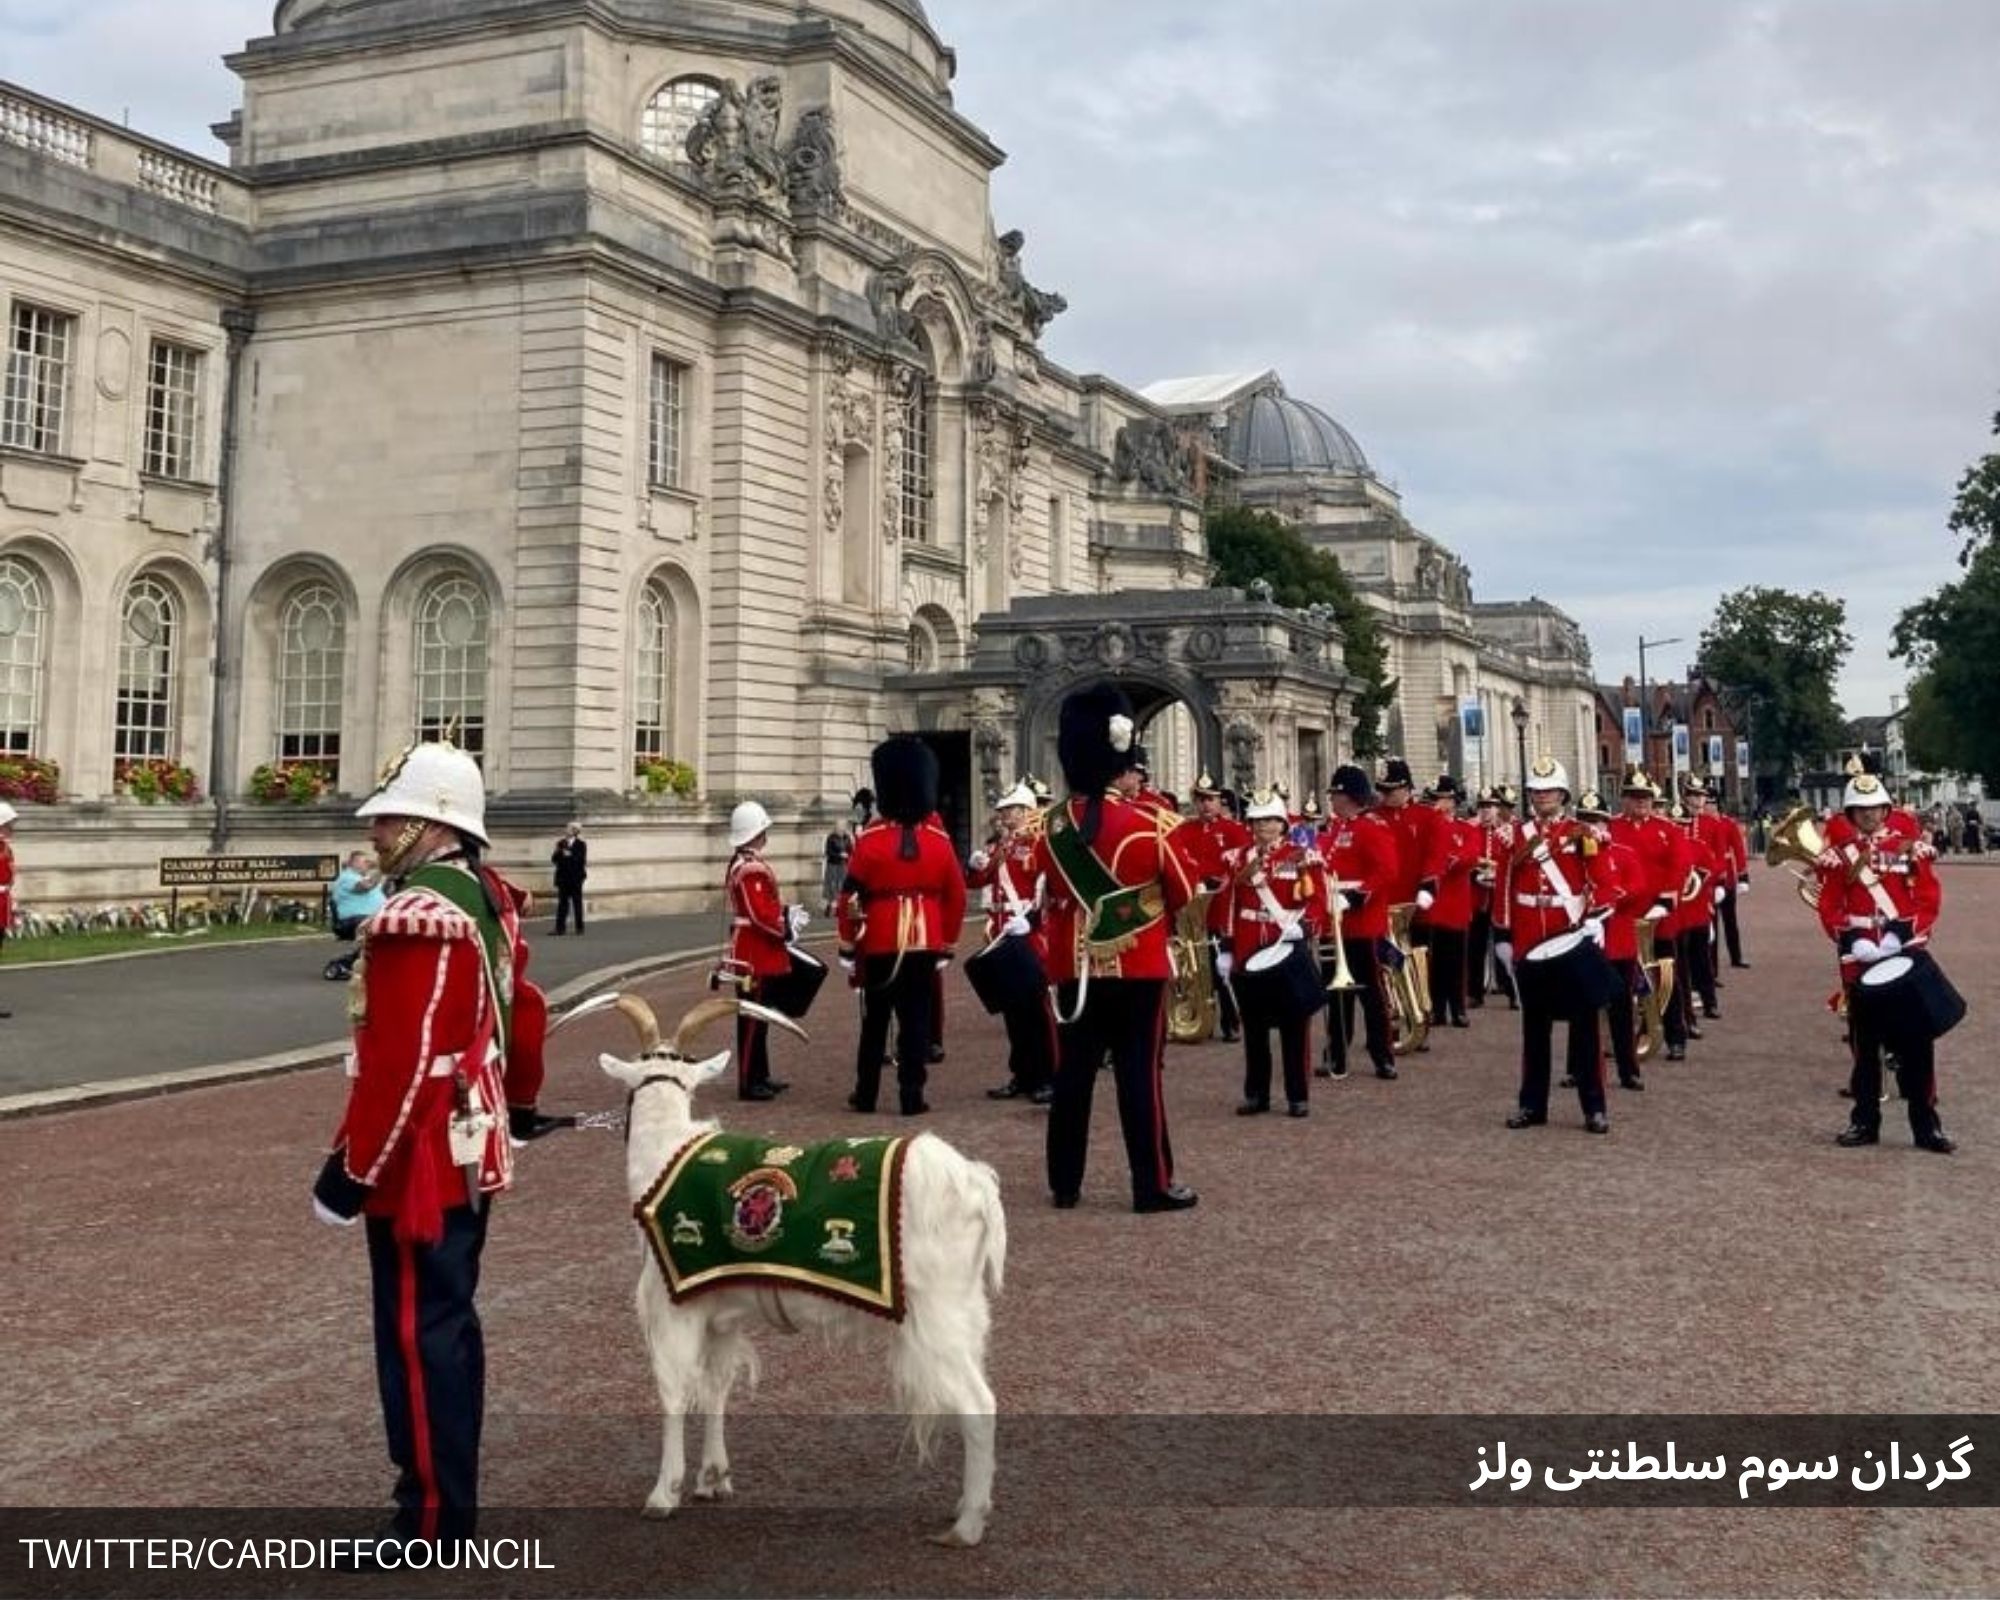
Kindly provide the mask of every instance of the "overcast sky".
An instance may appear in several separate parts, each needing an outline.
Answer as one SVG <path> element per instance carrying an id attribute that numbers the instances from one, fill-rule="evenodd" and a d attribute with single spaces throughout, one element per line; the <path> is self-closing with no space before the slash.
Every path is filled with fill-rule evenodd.
<path id="1" fill-rule="evenodd" d="M 1028 275 L 1072 302 L 1043 341 L 1059 362 L 1138 386 L 1161 377 L 1277 367 L 1292 393 L 1324 406 L 1353 432 L 1414 520 L 1469 561 L 1480 599 L 1537 594 L 1567 608 L 1589 629 L 1602 679 L 1636 671 L 1636 638 L 1685 638 L 1648 659 L 1654 673 L 1683 664 L 1721 592 L 1752 583 L 1826 589 L 1847 598 L 1857 647 L 1842 687 L 1849 714 L 1885 711 L 1903 676 L 1886 652 L 1894 615 L 1956 571 L 1944 519 L 1958 472 L 1988 447 L 2000 386 L 2000 2 L 1971 0 L 926 0 L 936 27 L 959 54 L 956 101 L 1011 157 L 995 181 L 996 222 L 1028 231 Z M 269 29 L 269 0 L 0 0 L 0 76 L 214 155 L 206 129 L 237 103 L 219 54 Z"/>

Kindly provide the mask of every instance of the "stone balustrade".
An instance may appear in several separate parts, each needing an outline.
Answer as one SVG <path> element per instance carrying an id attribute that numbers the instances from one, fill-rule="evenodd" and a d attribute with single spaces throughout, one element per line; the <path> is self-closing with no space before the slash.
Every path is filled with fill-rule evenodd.
<path id="1" fill-rule="evenodd" d="M 201 214 L 243 222 L 248 216 L 247 192 L 227 171 L 96 118 L 73 112 L 10 85 L 0 82 L 0 141 L 85 171 L 110 182 L 130 186 Z"/>
<path id="2" fill-rule="evenodd" d="M 52 157 L 69 164 L 88 169 L 93 165 L 94 135 L 90 124 L 0 89 L 0 139 Z"/>

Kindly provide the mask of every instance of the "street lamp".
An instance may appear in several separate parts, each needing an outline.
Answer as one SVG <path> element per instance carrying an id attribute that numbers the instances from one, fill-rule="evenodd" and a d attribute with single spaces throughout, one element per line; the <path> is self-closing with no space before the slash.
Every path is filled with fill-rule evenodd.
<path id="1" fill-rule="evenodd" d="M 1650 768 L 1650 736 L 1653 722 L 1646 666 L 1646 654 L 1648 650 L 1685 642 L 1679 637 L 1651 640 L 1647 640 L 1642 635 L 1638 642 L 1640 681 L 1640 699 L 1643 710 L 1642 721 L 1642 736 L 1644 740 L 1640 754 L 1641 765 Z"/>
<path id="2" fill-rule="evenodd" d="M 1525 753 L 1525 734 L 1530 719 L 1530 715 L 1523 699 L 1517 695 L 1511 711 L 1511 720 L 1516 731 L 1518 770 L 1524 783 L 1527 773 L 1527 765 Z"/>

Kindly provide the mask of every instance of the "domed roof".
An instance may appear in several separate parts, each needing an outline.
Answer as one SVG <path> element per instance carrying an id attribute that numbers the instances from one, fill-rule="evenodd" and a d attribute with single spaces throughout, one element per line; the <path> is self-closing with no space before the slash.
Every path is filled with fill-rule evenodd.
<path id="1" fill-rule="evenodd" d="M 392 0 L 278 0 L 274 20 L 274 33 L 291 32 L 305 25 L 334 23 L 394 2 Z M 882 5 L 929 29 L 931 25 L 921 0 L 876 0 Z"/>
<path id="2" fill-rule="evenodd" d="M 1250 475 L 1326 473 L 1373 475 L 1373 471 L 1354 437 L 1325 411 L 1289 396 L 1275 383 L 1236 402 L 1227 411 L 1222 444 L 1223 454 Z"/>

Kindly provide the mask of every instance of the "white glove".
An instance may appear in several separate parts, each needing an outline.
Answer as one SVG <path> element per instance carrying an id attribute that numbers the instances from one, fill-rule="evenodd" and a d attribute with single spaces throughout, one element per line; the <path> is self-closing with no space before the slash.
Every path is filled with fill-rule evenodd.
<path id="1" fill-rule="evenodd" d="M 843 956 L 838 958 L 840 967 L 843 972 L 851 974 L 855 967 L 854 958 Z"/>
<path id="2" fill-rule="evenodd" d="M 1435 897 L 1431 891 L 1424 889 L 1420 889 L 1415 898 L 1415 905 L 1419 911 L 1427 911 L 1434 905 Z"/>
<path id="3" fill-rule="evenodd" d="M 1898 954 L 1903 947 L 1901 939 L 1892 929 L 1883 934 L 1878 946 L 1881 956 L 1886 957 Z"/>
<path id="4" fill-rule="evenodd" d="M 1727 897 L 1727 890 L 1721 886 L 1717 886 L 1713 891 L 1713 903 L 1718 906 L 1723 904 Z"/>
<path id="5" fill-rule="evenodd" d="M 1494 945 L 1494 954 L 1502 969 L 1511 973 L 1514 966 L 1514 952 L 1511 942 L 1501 941 Z"/>
<path id="6" fill-rule="evenodd" d="M 1234 960 L 1233 953 L 1225 951 L 1218 954 L 1217 959 L 1217 969 L 1220 976 L 1225 982 L 1231 978 L 1234 968 Z"/>
<path id="7" fill-rule="evenodd" d="M 1025 915 L 1015 914 L 1004 923 L 1001 931 L 1004 936 L 1015 937 L 1023 937 L 1029 935 L 1031 931 L 1030 924 Z"/>
<path id="8" fill-rule="evenodd" d="M 990 859 L 989 853 L 983 849 L 974 851 L 969 860 L 969 865 L 973 871 L 983 871 L 989 863 Z"/>
<path id="9" fill-rule="evenodd" d="M 1301 921 L 1293 921 L 1284 928 L 1280 936 L 1281 942 L 1295 942 L 1303 940 L 1305 936 L 1305 930 Z"/>
<path id="10" fill-rule="evenodd" d="M 1644 914 L 1643 920 L 1653 924 L 1665 919 L 1670 915 L 1671 907 L 1655 905 Z"/>
<path id="11" fill-rule="evenodd" d="M 811 923 L 810 913 L 802 906 L 794 906 L 786 913 L 791 937 L 796 940 Z"/>
<path id="12" fill-rule="evenodd" d="M 1850 958 L 1863 964 L 1870 964 L 1882 958 L 1885 953 L 1880 945 L 1872 939 L 1862 938 L 1855 941 L 1850 950 Z"/>
<path id="13" fill-rule="evenodd" d="M 1606 935 L 1604 919 L 1594 918 L 1585 920 L 1583 927 L 1589 939 L 1601 948 L 1605 942 Z"/>
<path id="14" fill-rule="evenodd" d="M 360 1216 L 350 1217 L 343 1217 L 330 1210 L 316 1196 L 311 1200 L 315 1217 L 321 1222 L 331 1226 L 344 1228 L 353 1226 L 360 1220 Z"/>

